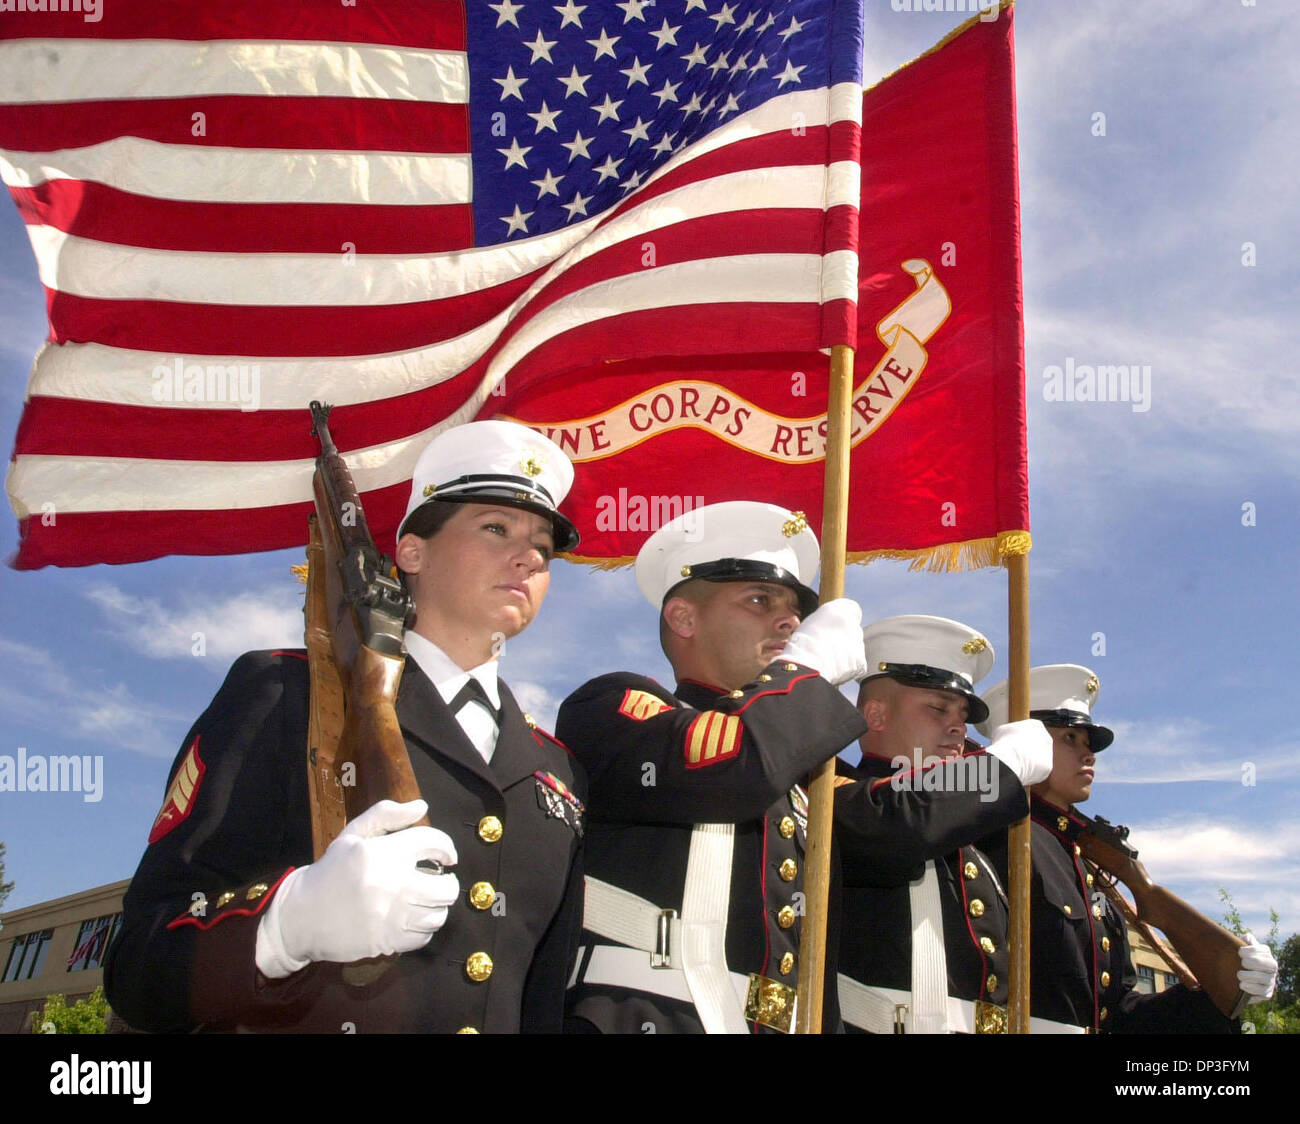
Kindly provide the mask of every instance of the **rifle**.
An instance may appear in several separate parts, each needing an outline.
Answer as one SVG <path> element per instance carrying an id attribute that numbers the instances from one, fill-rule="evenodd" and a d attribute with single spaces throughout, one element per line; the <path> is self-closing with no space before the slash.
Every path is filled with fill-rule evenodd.
<path id="1" fill-rule="evenodd" d="M 1238 951 L 1246 943 L 1167 890 L 1154 883 L 1138 858 L 1138 851 L 1128 842 L 1129 828 L 1111 824 L 1102 817 L 1090 818 L 1073 808 L 1073 814 L 1084 821 L 1085 827 L 1077 840 L 1083 856 L 1102 871 L 1101 888 L 1189 988 L 1203 989 L 1217 1008 L 1228 1018 L 1235 1018 L 1248 1001 L 1237 981 L 1240 960 Z M 1118 891 L 1111 879 L 1122 881 L 1133 894 L 1136 910 Z M 1151 930 L 1153 926 L 1162 930 L 1171 940 L 1177 955 Z"/>
<path id="2" fill-rule="evenodd" d="M 328 429 L 329 406 L 312 401 L 313 434 L 322 445 L 312 480 L 316 511 L 310 520 L 306 625 L 310 685 L 308 768 L 314 855 L 318 860 L 346 823 L 382 799 L 407 802 L 421 797 L 395 712 L 395 702 L 404 664 L 403 631 L 413 618 L 415 606 L 396 575 L 392 559 L 378 551 L 371 536 L 349 468 L 334 444 Z M 379 977 L 392 959 L 384 956 L 343 967 L 348 983 L 365 984 Z"/>

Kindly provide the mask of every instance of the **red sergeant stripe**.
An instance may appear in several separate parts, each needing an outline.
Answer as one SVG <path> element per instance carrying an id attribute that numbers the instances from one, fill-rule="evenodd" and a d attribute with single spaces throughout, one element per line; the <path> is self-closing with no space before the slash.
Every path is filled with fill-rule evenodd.
<path id="1" fill-rule="evenodd" d="M 17 152 L 45 152 L 88 146 L 127 136 L 178 145 L 248 149 L 465 153 L 469 151 L 468 106 L 392 99 L 333 97 L 256 97 L 227 95 L 193 97 L 11 105 L 0 110 L 0 147 Z M 193 113 L 203 113 L 205 136 L 193 135 Z"/>
<path id="2" fill-rule="evenodd" d="M 71 234 L 102 242 L 181 251 L 271 253 L 339 253 L 344 242 L 352 242 L 360 253 L 391 254 L 437 253 L 469 248 L 473 243 L 472 204 L 405 206 L 385 205 L 286 203 L 200 203 L 149 198 L 84 180 L 53 180 L 32 189 L 9 188 L 24 222 L 34 225 L 49 225 Z"/>
<path id="3" fill-rule="evenodd" d="M 466 37 L 463 3 L 377 3 L 367 0 L 349 6 L 340 2 L 270 3 L 265 0 L 222 0 L 218 3 L 150 2 L 143 0 L 101 0 L 99 22 L 87 23 L 82 12 L 27 13 L 0 21 L 0 40 L 32 38 L 165 39 L 196 41 L 229 39 L 244 40 L 320 41 L 465 50 Z"/>
<path id="4" fill-rule="evenodd" d="M 541 270 L 487 289 L 440 300 L 374 306 L 210 305 L 171 301 L 101 299 L 47 290 L 52 341 L 96 342 L 115 347 L 184 354 L 258 356 L 269 343 L 277 356 L 355 356 L 415 348 L 458 337 L 506 307 L 540 275 Z M 803 225 L 807 233 L 806 253 L 816 254 L 822 214 L 811 210 L 737 211 L 691 220 L 652 232 L 658 265 L 731 256 L 737 253 L 795 252 L 790 236 Z M 640 237 L 614 244 L 565 271 L 531 300 L 507 331 L 512 334 L 560 297 L 612 277 L 637 272 L 644 240 Z"/>
<path id="5" fill-rule="evenodd" d="M 97 405 L 73 399 L 34 396 L 29 402 L 15 440 L 15 455 L 123 456 L 175 460 L 259 461 L 305 458 L 316 454 L 283 411 L 212 411 Z M 808 334 L 807 305 L 737 303 L 664 308 L 632 312 L 579 326 L 531 351 L 509 373 L 512 396 L 561 372 L 604 361 L 630 338 L 656 339 L 679 354 L 709 354 L 715 350 L 738 352 L 754 346 L 753 324 L 761 322 L 774 347 L 796 351 L 816 350 Z M 445 383 L 412 394 L 336 408 L 332 418 L 347 419 L 346 448 L 351 449 L 392 441 L 432 425 L 446 408 L 453 383 Z M 478 383 L 495 348 L 453 381 L 461 389 Z M 491 417 L 504 399 L 489 397 L 478 416 Z M 456 407 L 469 396 L 468 391 L 455 397 Z M 187 553 L 222 553 L 218 551 L 182 550 Z"/>

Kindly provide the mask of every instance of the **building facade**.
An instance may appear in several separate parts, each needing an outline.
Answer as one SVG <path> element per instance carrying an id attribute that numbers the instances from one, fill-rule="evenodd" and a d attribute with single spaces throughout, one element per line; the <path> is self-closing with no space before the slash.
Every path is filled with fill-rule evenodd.
<path id="1" fill-rule="evenodd" d="M 0 1034 L 30 1033 L 44 1006 L 47 995 L 63 994 L 69 1006 L 92 993 L 103 981 L 102 958 L 121 921 L 123 897 L 130 879 L 0 914 L 0 963 L 5 968 L 0 979 Z M 127 1029 L 110 1011 L 108 1030 Z"/>

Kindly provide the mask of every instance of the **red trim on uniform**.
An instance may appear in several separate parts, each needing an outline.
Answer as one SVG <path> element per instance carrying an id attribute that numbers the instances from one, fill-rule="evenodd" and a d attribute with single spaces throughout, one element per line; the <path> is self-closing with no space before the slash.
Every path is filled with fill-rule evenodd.
<path id="1" fill-rule="evenodd" d="M 873 793 L 880 785 L 891 783 L 897 778 L 911 775 L 941 766 L 949 761 L 964 760 L 971 757 L 977 756 L 977 754 L 961 754 L 951 757 L 940 758 L 936 756 L 932 759 L 927 759 L 918 770 L 915 766 L 911 768 L 894 774 L 889 777 L 881 778 L 872 783 L 871 789 Z M 882 758 L 882 760 L 892 760 L 892 758 Z"/>
<path id="2" fill-rule="evenodd" d="M 535 740 L 539 746 L 543 744 L 542 737 L 560 748 L 568 755 L 572 758 L 573 754 L 568 747 L 553 734 L 538 726 L 532 726 L 531 731 Z"/>
<path id="3" fill-rule="evenodd" d="M 796 676 L 789 681 L 784 688 L 774 689 L 768 689 L 757 693 L 745 701 L 744 705 L 731 713 L 739 714 L 759 699 L 768 695 L 782 695 L 790 693 L 794 685 L 802 681 L 819 677 L 817 672 L 810 672 L 803 675 Z"/>
<path id="4" fill-rule="evenodd" d="M 173 930 L 190 923 L 203 931 L 210 929 L 221 921 L 231 916 L 256 916 L 267 905 L 286 877 L 296 868 L 291 867 L 284 871 L 259 899 L 253 908 L 244 907 L 224 909 L 205 922 L 187 911 L 167 924 L 166 929 Z"/>

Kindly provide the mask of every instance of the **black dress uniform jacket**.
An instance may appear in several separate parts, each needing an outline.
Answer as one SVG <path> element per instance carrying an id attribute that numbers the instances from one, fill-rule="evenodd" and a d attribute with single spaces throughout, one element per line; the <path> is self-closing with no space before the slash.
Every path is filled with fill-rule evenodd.
<path id="1" fill-rule="evenodd" d="M 1223 1016 L 1204 993 L 1189 991 L 1179 983 L 1154 996 L 1138 992 L 1124 921 L 1117 908 L 1102 894 L 1093 877 L 1094 868 L 1079 855 L 1075 841 L 1083 827 L 1082 820 L 1036 797 L 1032 802 L 1031 957 L 1031 1015 L 1106 1033 L 1231 1033 L 1237 1024 Z M 1006 837 L 986 844 L 1001 873 L 1006 871 Z"/>
<path id="2" fill-rule="evenodd" d="M 1005 1006 L 1008 991 L 1007 898 L 992 863 L 972 842 L 1024 818 L 1030 801 L 1014 772 L 991 756 L 992 800 L 977 791 L 925 791 L 922 771 L 898 769 L 886 758 L 865 754 L 856 771 L 843 766 L 836 791 L 835 832 L 843 870 L 843 916 L 839 958 L 841 972 L 866 985 L 904 991 L 912 991 L 912 922 L 909 883 L 923 875 L 926 862 L 934 860 L 941 901 L 949 996 Z M 910 783 L 890 783 L 896 775 Z"/>
<path id="3" fill-rule="evenodd" d="M 306 765 L 308 666 L 301 652 L 260 652 L 243 655 L 187 738 L 172 775 L 195 753 L 186 775 L 198 778 L 185 809 L 169 801 L 162 811 L 180 821 L 161 834 L 157 827 L 124 900 L 123 926 L 106 962 L 106 992 L 112 1007 L 137 1029 L 159 1031 L 252 1029 L 302 1031 L 559 1031 L 564 990 L 581 925 L 581 772 L 563 746 L 530 725 L 503 684 L 499 738 L 490 764 L 475 750 L 438 692 L 412 659 L 406 662 L 396 710 L 431 824 L 451 837 L 457 850 L 461 897 L 425 948 L 401 955 L 378 981 L 361 989 L 346 984 L 336 964 L 316 963 L 284 980 L 266 980 L 255 967 L 255 940 L 261 912 L 290 869 L 313 861 Z M 480 881 L 491 885 L 492 898 L 480 890 L 472 907 L 467 892 Z"/>
<path id="4" fill-rule="evenodd" d="M 726 936 L 727 969 L 735 974 L 757 973 L 794 988 L 803 906 L 803 814 L 791 790 L 806 773 L 863 734 L 866 722 L 834 686 L 807 668 L 778 660 L 758 680 L 733 693 L 686 680 L 671 693 L 651 679 L 629 673 L 610 674 L 588 682 L 561 704 L 556 731 L 591 776 L 591 809 L 586 856 L 587 873 L 663 908 L 681 911 L 692 830 L 696 823 L 736 824 Z M 570 992 L 571 1028 L 608 1032 L 702 1032 L 693 1005 L 642 991 L 583 983 L 581 959 L 577 984 Z M 833 940 L 828 938 L 824 1025 L 837 1029 Z M 585 931 L 583 945 L 612 943 Z M 832 881 L 832 926 L 838 890 Z M 715 732 L 712 751 L 705 735 Z"/>

